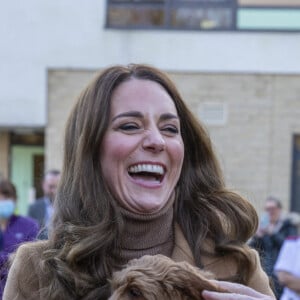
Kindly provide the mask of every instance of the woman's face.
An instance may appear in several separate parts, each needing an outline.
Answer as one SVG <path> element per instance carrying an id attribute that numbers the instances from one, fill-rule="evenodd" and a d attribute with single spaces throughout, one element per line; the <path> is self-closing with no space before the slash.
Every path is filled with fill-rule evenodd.
<path id="1" fill-rule="evenodd" d="M 180 130 L 180 121 L 173 100 L 161 85 L 155 82 L 148 80 L 131 79 L 117 87 L 112 96 L 111 108 L 109 125 L 104 137 L 101 147 L 101 167 L 107 184 L 121 206 L 132 212 L 141 213 L 150 213 L 159 211 L 174 194 L 174 189 L 181 173 L 184 155 L 184 146 Z"/>

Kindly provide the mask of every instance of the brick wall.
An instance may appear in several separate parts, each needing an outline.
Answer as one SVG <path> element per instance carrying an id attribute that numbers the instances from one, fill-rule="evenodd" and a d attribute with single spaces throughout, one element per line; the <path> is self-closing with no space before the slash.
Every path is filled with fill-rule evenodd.
<path id="1" fill-rule="evenodd" d="M 227 121 L 222 125 L 212 125 L 206 124 L 222 166 L 228 186 L 246 196 L 260 212 L 265 199 L 268 195 L 274 195 L 282 200 L 286 209 L 289 209 L 291 177 L 292 151 L 292 138 L 294 133 L 300 133 L 300 76 L 294 75 L 231 74 L 175 73 L 169 73 L 177 85 L 188 105 L 197 115 L 204 103 L 223 103 L 227 109 Z M 50 70 L 48 74 L 48 124 L 46 132 L 46 168 L 61 166 L 62 155 L 62 144 L 64 125 L 71 108 L 81 90 L 95 74 L 95 70 Z"/>

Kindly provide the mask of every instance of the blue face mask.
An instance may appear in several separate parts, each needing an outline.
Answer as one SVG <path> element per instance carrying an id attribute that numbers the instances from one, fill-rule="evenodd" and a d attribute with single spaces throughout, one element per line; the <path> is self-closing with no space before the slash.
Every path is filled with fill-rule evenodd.
<path id="1" fill-rule="evenodd" d="M 13 200 L 9 199 L 4 199 L 6 200 L 0 200 L 0 219 L 7 219 L 11 217 L 14 212 L 15 206 L 15 202 Z"/>

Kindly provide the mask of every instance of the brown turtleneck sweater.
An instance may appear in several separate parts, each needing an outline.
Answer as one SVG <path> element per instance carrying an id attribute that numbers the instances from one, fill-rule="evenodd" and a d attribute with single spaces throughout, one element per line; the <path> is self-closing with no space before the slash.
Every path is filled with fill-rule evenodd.
<path id="1" fill-rule="evenodd" d="M 165 207 L 156 213 L 150 214 L 137 214 L 121 208 L 121 213 L 124 219 L 124 231 L 121 237 L 121 263 L 124 264 L 134 258 L 138 258 L 144 255 L 149 254 L 149 255 L 162 254 L 171 257 L 174 246 L 174 235 L 173 212 L 173 205 L 174 201 L 172 200 L 167 203 Z"/>

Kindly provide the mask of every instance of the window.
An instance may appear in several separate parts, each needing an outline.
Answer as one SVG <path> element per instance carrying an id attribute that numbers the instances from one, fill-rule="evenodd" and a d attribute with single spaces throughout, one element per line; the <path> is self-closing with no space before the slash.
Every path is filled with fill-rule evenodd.
<path id="1" fill-rule="evenodd" d="M 300 31 L 300 0 L 238 0 L 239 8 L 237 11 L 237 28 L 241 30 L 247 30 L 292 31 Z"/>
<path id="2" fill-rule="evenodd" d="M 201 30 L 223 30 L 233 29 L 235 16 L 235 5 L 233 0 L 154 0 L 150 1 L 144 0 L 108 0 L 107 11 L 107 27 L 111 28 L 154 29 L 178 29 Z"/>
<path id="3" fill-rule="evenodd" d="M 178 7 L 171 10 L 171 17 L 170 24 L 172 28 L 176 28 L 197 29 L 207 30 L 216 29 L 228 29 L 233 28 L 234 24 L 233 23 L 232 9 L 228 8 L 223 8 L 211 7 L 203 8 L 199 7 L 195 8 L 185 7 Z"/>
<path id="4" fill-rule="evenodd" d="M 248 30 L 263 31 L 300 31 L 300 0 L 107 0 L 107 12 L 106 27 L 118 29 L 163 29 L 215 31 L 228 30 L 235 30 L 244 31 Z"/>
<path id="5" fill-rule="evenodd" d="M 300 6 L 300 0 L 239 0 L 238 2 L 240 6 L 245 6 L 249 5 L 250 6 L 257 6 L 278 7 L 287 7 Z"/>

